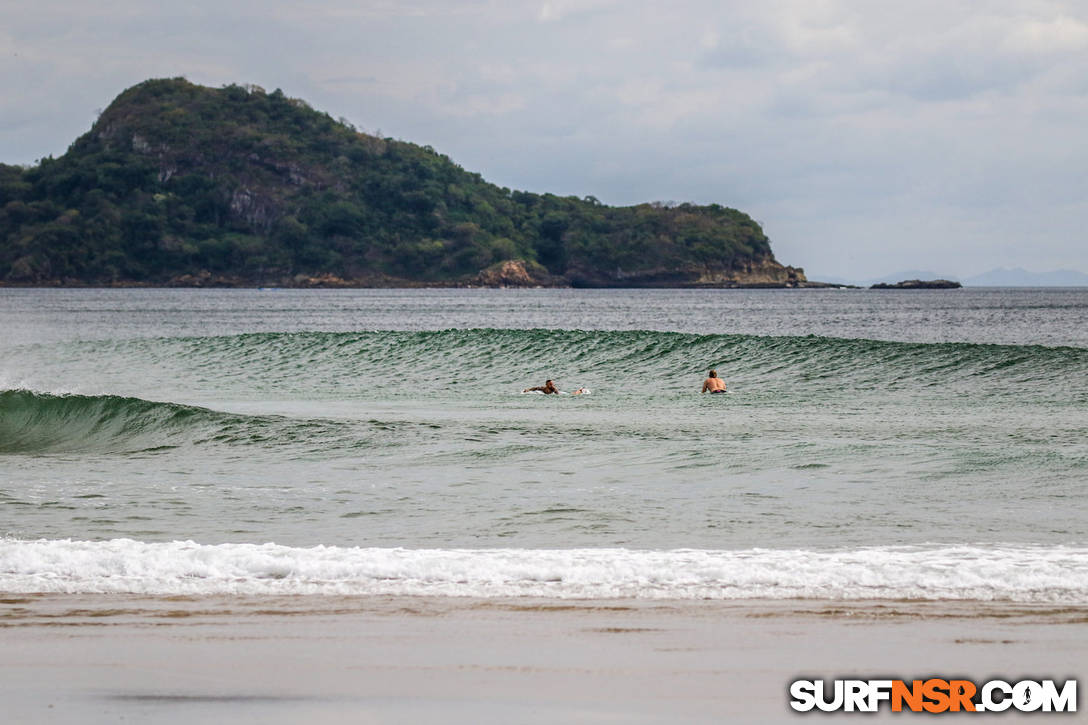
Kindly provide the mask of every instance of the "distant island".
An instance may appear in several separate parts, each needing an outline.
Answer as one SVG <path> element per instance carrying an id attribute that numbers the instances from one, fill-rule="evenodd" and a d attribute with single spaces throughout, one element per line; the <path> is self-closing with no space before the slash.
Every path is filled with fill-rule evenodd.
<path id="1" fill-rule="evenodd" d="M 372 286 L 774 287 L 826 286 L 807 281 L 802 269 L 779 264 L 761 227 L 744 212 L 715 204 L 607 206 L 593 197 L 577 198 L 512 190 L 491 184 L 429 147 L 363 133 L 296 98 L 250 86 L 205 87 L 177 78 L 145 81 L 121 93 L 64 155 L 27 167 L 0 164 L 0 285 L 284 286 L 307 287 Z"/>
<path id="2" fill-rule="evenodd" d="M 904 270 L 877 278 L 863 279 L 846 279 L 831 273 L 817 273 L 814 275 L 825 282 L 848 286 L 869 287 L 880 283 L 890 284 L 898 281 L 943 279 L 960 283 L 966 287 L 1088 287 L 1088 274 L 1069 269 L 1061 269 L 1044 272 L 1033 272 L 1018 268 L 996 268 L 984 273 L 972 276 L 960 277 L 948 274 L 941 274 L 928 270 Z"/>
<path id="3" fill-rule="evenodd" d="M 871 285 L 870 289 L 880 290 L 895 289 L 957 289 L 962 287 L 961 282 L 944 279 L 929 280 L 925 281 L 916 279 L 911 280 L 906 280 L 895 283 L 879 283 Z"/>

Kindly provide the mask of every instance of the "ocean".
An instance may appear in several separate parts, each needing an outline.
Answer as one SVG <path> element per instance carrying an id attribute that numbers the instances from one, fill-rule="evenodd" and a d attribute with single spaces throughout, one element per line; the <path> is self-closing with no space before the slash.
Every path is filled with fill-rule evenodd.
<path id="1" fill-rule="evenodd" d="M 1088 605 L 1088 289 L 979 289 L 952 290 L 324 290 L 0 289 L 0 592 L 167 596 L 304 595 L 669 600 L 896 600 Z M 565 391 L 588 387 L 589 396 L 521 393 L 551 377 Z M 728 384 L 728 395 L 700 395 L 702 381 L 712 366 Z"/>

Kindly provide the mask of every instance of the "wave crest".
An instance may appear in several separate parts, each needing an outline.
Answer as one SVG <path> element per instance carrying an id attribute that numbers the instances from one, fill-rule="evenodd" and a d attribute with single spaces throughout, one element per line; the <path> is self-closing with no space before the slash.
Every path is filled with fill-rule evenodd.
<path id="1" fill-rule="evenodd" d="M 788 391 L 809 389 L 813 383 L 829 380 L 856 388 L 935 387 L 959 391 L 984 387 L 988 392 L 1037 393 L 1046 397 L 1064 389 L 1085 397 L 1084 379 L 1088 378 L 1088 348 L 956 343 L 913 343 L 819 337 L 771 337 L 723 334 L 707 335 L 633 330 L 619 331 L 471 329 L 418 332 L 349 332 L 261 333 L 216 337 L 143 339 L 104 343 L 77 343 L 70 357 L 90 360 L 98 372 L 111 370 L 123 359 L 128 374 L 181 380 L 193 389 L 207 388 L 210 375 L 217 389 L 254 392 L 285 391 L 317 396 L 455 394 L 507 385 L 519 390 L 538 378 L 562 379 L 569 387 L 586 384 L 604 390 L 603 382 L 639 380 L 663 391 L 687 390 L 710 367 L 717 367 L 726 376 Z"/>

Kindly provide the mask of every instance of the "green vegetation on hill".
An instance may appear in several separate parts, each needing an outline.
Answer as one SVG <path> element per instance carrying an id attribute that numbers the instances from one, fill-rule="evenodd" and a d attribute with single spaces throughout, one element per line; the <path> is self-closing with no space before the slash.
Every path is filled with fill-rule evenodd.
<path id="1" fill-rule="evenodd" d="M 175 79 L 146 81 L 123 92 L 63 155 L 28 169 L 0 164 L 0 282 L 28 284 L 156 284 L 213 278 L 233 284 L 286 284 L 317 276 L 366 284 L 402 280 L 420 283 L 463 283 L 503 260 L 521 260 L 536 280 L 588 285 L 665 284 L 742 280 L 756 272 L 788 279 L 758 224 L 742 212 L 717 205 L 608 207 L 596 200 L 514 191 L 491 184 L 428 147 L 365 134 L 280 92 L 235 85 L 213 89 Z"/>

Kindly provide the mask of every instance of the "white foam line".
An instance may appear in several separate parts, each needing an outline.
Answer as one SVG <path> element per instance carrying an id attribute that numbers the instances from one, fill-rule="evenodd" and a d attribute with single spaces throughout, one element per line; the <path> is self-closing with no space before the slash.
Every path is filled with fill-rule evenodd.
<path id="1" fill-rule="evenodd" d="M 470 550 L 324 547 L 299 548 L 270 544 L 203 545 L 190 542 L 146 543 L 122 538 L 105 542 L 0 539 L 0 592 L 129 593 L 155 595 L 266 594 L 328 594 L 615 599 L 889 599 L 995 601 L 1030 603 L 1088 604 L 1088 547 L 878 547 L 832 551 L 754 549 L 735 551 L 687 550 L 570 549 L 562 550 L 522 549 Z"/>

